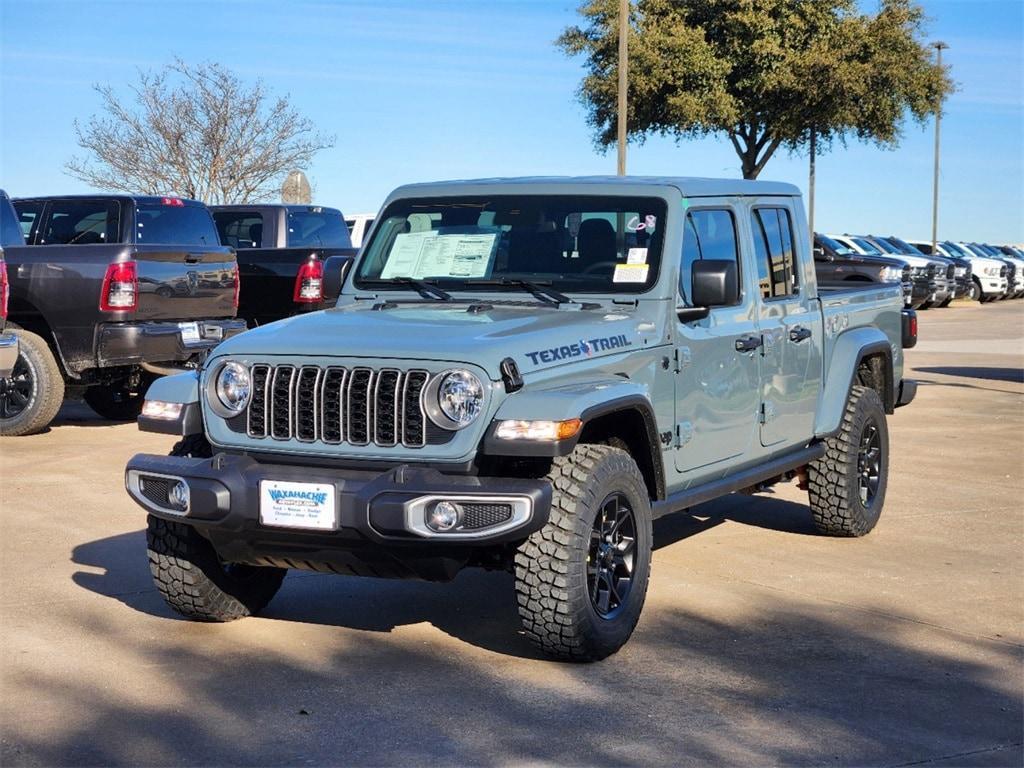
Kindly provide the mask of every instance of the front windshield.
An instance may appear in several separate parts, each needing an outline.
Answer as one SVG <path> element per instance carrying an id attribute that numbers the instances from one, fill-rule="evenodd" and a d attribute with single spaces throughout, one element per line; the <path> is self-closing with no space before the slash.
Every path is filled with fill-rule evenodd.
<path id="1" fill-rule="evenodd" d="M 866 254 L 873 255 L 881 255 L 882 252 L 871 242 L 863 238 L 853 238 L 853 240 Z"/>
<path id="2" fill-rule="evenodd" d="M 897 237 L 890 236 L 886 240 L 896 247 L 902 255 L 924 256 L 925 254 L 917 248 L 903 240 Z"/>
<path id="3" fill-rule="evenodd" d="M 378 289 L 389 282 L 406 291 L 409 279 L 439 284 L 446 290 L 507 290 L 521 280 L 567 293 L 642 293 L 657 281 L 667 207 L 663 198 L 627 196 L 536 195 L 430 198 L 397 200 L 386 208 L 365 249 L 355 280 L 356 287 Z"/>
<path id="4" fill-rule="evenodd" d="M 851 256 L 857 253 L 851 248 L 825 235 L 817 234 L 815 237 L 822 245 L 828 248 L 836 254 L 842 256 Z"/>

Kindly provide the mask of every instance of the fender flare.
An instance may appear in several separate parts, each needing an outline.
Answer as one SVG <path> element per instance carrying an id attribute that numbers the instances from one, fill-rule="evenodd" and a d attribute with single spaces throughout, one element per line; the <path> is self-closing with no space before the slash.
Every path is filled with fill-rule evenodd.
<path id="1" fill-rule="evenodd" d="M 837 340 L 830 358 L 828 373 L 822 388 L 815 425 L 815 437 L 826 438 L 836 433 L 840 428 L 844 411 L 852 388 L 856 382 L 860 365 L 866 358 L 881 354 L 884 365 L 883 371 L 884 385 L 880 394 L 887 413 L 892 413 L 895 405 L 895 383 L 893 379 L 893 351 L 888 337 L 878 328 L 867 326 L 844 332 Z"/>
<path id="2" fill-rule="evenodd" d="M 588 423 L 616 413 L 636 412 L 642 420 L 653 476 L 652 494 L 656 500 L 665 498 L 665 479 L 663 459 L 654 409 L 645 387 L 618 377 L 614 378 L 591 379 L 547 388 L 525 389 L 510 396 L 499 407 L 485 433 L 480 445 L 480 452 L 489 456 L 509 456 L 553 458 L 571 453 L 586 430 Z M 495 434 L 499 422 L 506 420 L 542 420 L 559 421 L 580 418 L 583 426 L 574 437 L 556 442 L 498 440 Z"/>
<path id="3" fill-rule="evenodd" d="M 140 431 L 152 432 L 185 436 L 203 433 L 203 425 L 199 393 L 199 371 L 187 371 L 153 380 L 145 395 L 145 401 L 153 400 L 183 405 L 179 415 L 173 419 L 161 419 L 140 415 L 137 421 Z"/>

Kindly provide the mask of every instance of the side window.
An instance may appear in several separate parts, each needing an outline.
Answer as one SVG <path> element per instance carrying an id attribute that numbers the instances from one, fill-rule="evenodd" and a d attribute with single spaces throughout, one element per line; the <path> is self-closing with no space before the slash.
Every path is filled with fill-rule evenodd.
<path id="1" fill-rule="evenodd" d="M 798 280 L 794 252 L 791 216 L 786 208 L 755 208 L 752 223 L 761 294 L 763 299 L 770 299 L 798 294 Z"/>
<path id="2" fill-rule="evenodd" d="M 212 213 L 218 230 L 221 244 L 230 246 L 236 249 L 262 248 L 263 220 L 260 214 L 253 212 L 241 212 L 220 211 Z"/>
<path id="3" fill-rule="evenodd" d="M 679 292 L 685 299 L 689 294 L 692 283 L 692 267 L 694 262 L 702 259 L 729 260 L 737 262 L 737 274 L 740 274 L 740 263 L 735 224 L 732 213 L 726 209 L 706 209 L 690 211 L 685 219 Z"/>
<path id="4" fill-rule="evenodd" d="M 89 200 L 57 200 L 52 203 L 50 215 L 39 242 L 48 245 L 65 244 L 85 245 L 118 242 L 118 203 L 113 201 Z"/>
<path id="5" fill-rule="evenodd" d="M 45 204 L 43 202 L 15 201 L 13 204 L 15 208 L 23 235 L 27 243 L 32 243 L 32 235 L 35 227 L 37 226 Z"/>

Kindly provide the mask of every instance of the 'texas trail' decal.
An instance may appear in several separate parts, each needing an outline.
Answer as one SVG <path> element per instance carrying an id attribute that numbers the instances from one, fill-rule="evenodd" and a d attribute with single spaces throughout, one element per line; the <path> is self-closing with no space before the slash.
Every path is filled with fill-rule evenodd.
<path id="1" fill-rule="evenodd" d="M 632 346 L 632 342 L 624 334 L 614 336 L 597 338 L 586 341 L 581 339 L 578 342 L 558 347 L 525 353 L 534 365 L 584 356 L 591 356 L 594 352 L 618 349 Z"/>

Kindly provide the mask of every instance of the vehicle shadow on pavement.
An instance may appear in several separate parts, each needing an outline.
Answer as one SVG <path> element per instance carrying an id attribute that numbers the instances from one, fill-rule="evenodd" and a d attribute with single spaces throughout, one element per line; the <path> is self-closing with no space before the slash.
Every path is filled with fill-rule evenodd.
<path id="1" fill-rule="evenodd" d="M 993 381 L 1000 381 L 1018 383 L 1024 383 L 1024 369 L 1012 367 L 983 367 L 961 366 L 933 366 L 929 367 L 916 367 L 912 370 L 921 373 L 932 373 L 945 375 Z"/>
<path id="2" fill-rule="evenodd" d="M 388 633 L 400 627 L 428 622 L 446 634 L 480 648 L 513 657 L 540 658 L 522 636 L 511 574 L 470 569 L 460 573 L 452 584 L 350 577 L 291 571 L 280 593 L 260 615 L 266 619 L 343 627 L 359 631 Z M 72 562 L 86 568 L 71 575 L 75 584 L 94 593 L 113 598 L 141 613 L 177 621 L 188 621 L 167 607 L 153 586 L 147 560 L 144 529 L 77 545 L 72 552 Z M 815 534 L 806 506 L 774 498 L 734 496 L 697 507 L 694 514 L 680 513 L 654 522 L 654 549 L 662 549 L 730 521 L 792 533 Z"/>
<path id="3" fill-rule="evenodd" d="M 43 739 L 20 719 L 4 726 L 3 765 L 220 765 L 315 764 L 380 765 L 550 763 L 616 765 L 797 764 L 896 765 L 945 759 L 953 764 L 1020 765 L 1023 714 L 1019 692 L 1020 647 L 976 636 L 938 631 L 910 617 L 812 602 L 778 593 L 715 589 L 712 599 L 684 590 L 646 612 L 631 643 L 609 660 L 589 666 L 500 657 L 465 649 L 427 631 L 380 636 L 363 633 L 268 632 L 266 626 L 169 625 L 126 633 L 124 623 L 88 600 L 62 608 L 61 621 L 97 659 L 84 667 L 123 670 L 98 686 L 92 673 L 38 665 L 9 678 L 6 693 L 45 713 L 58 704 L 75 716 L 52 721 Z M 509 631 L 499 577 L 465 579 L 439 599 L 431 589 L 366 580 L 334 579 L 323 593 L 295 583 L 270 617 L 287 618 L 310 611 L 341 626 L 371 626 L 430 613 L 448 615 L 439 625 L 493 622 L 495 631 Z"/>
<path id="4" fill-rule="evenodd" d="M 83 402 L 69 400 L 64 402 L 55 418 L 44 432 L 56 428 L 64 426 L 85 427 L 108 427 L 128 423 L 128 421 L 115 421 L 104 418 L 95 413 L 90 407 Z"/>

